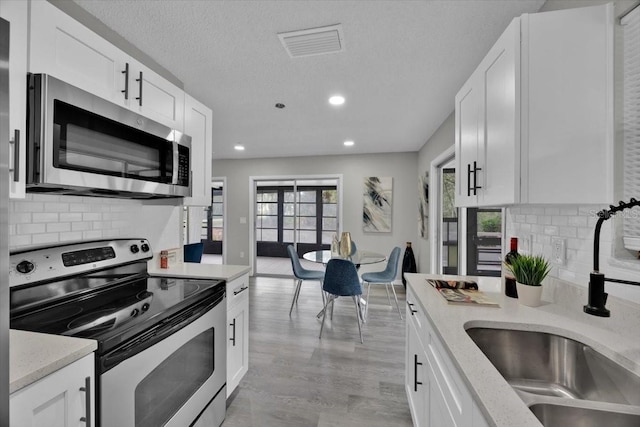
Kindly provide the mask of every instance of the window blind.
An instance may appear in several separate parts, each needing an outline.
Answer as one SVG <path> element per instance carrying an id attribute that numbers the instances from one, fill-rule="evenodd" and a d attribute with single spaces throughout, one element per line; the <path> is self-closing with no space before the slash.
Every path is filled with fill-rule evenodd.
<path id="1" fill-rule="evenodd" d="M 640 200 L 640 7 L 637 7 L 621 19 L 621 23 L 623 30 L 623 67 L 624 71 L 623 98 L 624 111 L 623 115 L 624 155 L 624 191 L 625 201 L 633 197 Z M 640 208 L 635 208 L 629 211 L 629 215 L 625 216 L 623 221 L 624 243 L 626 248 L 634 250 L 640 250 Z"/>

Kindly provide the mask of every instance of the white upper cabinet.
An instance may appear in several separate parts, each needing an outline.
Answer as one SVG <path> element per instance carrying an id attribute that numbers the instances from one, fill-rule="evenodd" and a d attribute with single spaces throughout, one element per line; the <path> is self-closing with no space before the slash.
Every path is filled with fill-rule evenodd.
<path id="1" fill-rule="evenodd" d="M 26 90 L 28 27 L 28 2 L 4 1 L 0 4 L 0 17 L 10 22 L 10 56 L 9 60 L 10 110 L 10 143 L 9 172 L 10 176 L 9 183 L 9 193 L 11 198 L 25 198 L 26 132 Z"/>
<path id="2" fill-rule="evenodd" d="M 35 73 L 47 73 L 75 86 L 130 109 L 175 129 L 182 131 L 184 124 L 184 92 L 180 89 L 74 19 L 46 1 L 31 2 L 30 28 L 31 32 L 29 63 L 29 71 Z"/>
<path id="3" fill-rule="evenodd" d="M 185 99 L 185 134 L 191 136 L 191 155 L 192 187 L 192 197 L 184 199 L 184 204 L 190 206 L 211 206 L 211 200 L 212 152 L 212 110 L 207 107 L 190 96 L 186 94 Z"/>
<path id="4" fill-rule="evenodd" d="M 607 5 L 523 15 L 513 20 L 455 98 L 456 198 L 456 206 L 496 206 L 516 204 L 611 203 L 613 195 L 613 5 Z"/>

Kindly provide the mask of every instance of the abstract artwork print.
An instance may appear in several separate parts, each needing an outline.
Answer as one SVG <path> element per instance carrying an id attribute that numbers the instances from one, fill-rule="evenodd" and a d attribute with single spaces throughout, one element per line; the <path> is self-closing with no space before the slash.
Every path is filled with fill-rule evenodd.
<path id="1" fill-rule="evenodd" d="M 392 200 L 392 187 L 393 177 L 366 177 L 364 181 L 363 208 L 363 232 L 391 232 Z"/>

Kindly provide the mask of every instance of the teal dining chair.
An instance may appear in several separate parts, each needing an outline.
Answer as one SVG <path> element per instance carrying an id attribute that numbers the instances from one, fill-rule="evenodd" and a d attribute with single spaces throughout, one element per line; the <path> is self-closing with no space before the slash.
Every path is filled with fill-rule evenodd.
<path id="1" fill-rule="evenodd" d="M 354 302 L 361 344 L 363 343 L 362 328 L 362 307 L 360 303 L 362 292 L 362 288 L 355 265 L 349 260 L 335 258 L 328 261 L 325 272 L 323 284 L 323 290 L 327 293 L 327 298 L 323 310 L 323 315 L 319 338 L 321 339 L 327 313 L 331 303 L 331 318 L 333 318 L 333 309 L 335 304 L 335 300 L 340 296 L 351 296 Z"/>
<path id="2" fill-rule="evenodd" d="M 325 298 L 322 288 L 323 280 L 325 273 L 321 271 L 310 270 L 303 268 L 298 257 L 298 255 L 293 245 L 287 245 L 287 251 L 291 260 L 293 273 L 296 280 L 296 284 L 289 314 L 290 317 L 291 315 L 293 307 L 297 302 L 300 293 L 301 285 L 303 280 L 318 280 L 320 283 L 322 298 L 324 304 Z"/>
<path id="3" fill-rule="evenodd" d="M 367 282 L 367 295 L 366 300 L 367 302 L 365 312 L 365 320 L 368 314 L 368 308 L 370 304 L 369 294 L 371 283 L 384 283 L 389 303 L 390 306 L 391 304 L 388 287 L 391 285 L 397 308 L 402 320 L 402 314 L 399 306 L 396 291 L 395 293 L 394 283 L 397 273 L 399 259 L 401 251 L 400 247 L 394 247 L 390 254 L 386 268 L 382 271 L 365 273 L 362 276 L 363 283 Z"/>

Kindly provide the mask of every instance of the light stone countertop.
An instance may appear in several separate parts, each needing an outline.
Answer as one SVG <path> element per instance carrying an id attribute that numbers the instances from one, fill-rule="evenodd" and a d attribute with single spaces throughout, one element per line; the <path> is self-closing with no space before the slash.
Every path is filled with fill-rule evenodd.
<path id="1" fill-rule="evenodd" d="M 97 349 L 97 342 L 93 340 L 46 334 L 17 330 L 10 330 L 10 394 L 58 370 L 91 353 Z"/>
<path id="2" fill-rule="evenodd" d="M 448 304 L 433 287 L 426 283 L 427 278 L 459 279 L 461 276 L 452 276 L 417 274 L 405 274 L 408 285 L 414 292 L 427 317 L 435 327 L 435 331 L 482 412 L 489 425 L 503 427 L 541 427 L 542 425 L 516 393 L 466 333 L 466 327 L 486 327 L 540 331 L 553 333 L 585 343 L 640 376 L 640 313 L 640 306 L 623 301 L 615 302 L 615 298 L 610 297 L 607 306 L 612 312 L 612 318 L 600 318 L 583 313 L 581 308 L 587 301 L 585 293 L 575 285 L 572 289 L 563 282 L 559 287 L 555 278 L 543 294 L 543 305 L 533 308 L 519 304 L 517 299 L 508 298 L 502 294 L 500 277 L 463 277 L 477 281 L 480 289 L 499 302 L 500 308 Z M 559 293 L 567 293 L 569 302 L 564 301 Z M 556 304 L 548 301 L 557 297 Z"/>
<path id="3" fill-rule="evenodd" d="M 197 279 L 217 279 L 230 281 L 241 276 L 250 271 L 249 266 L 235 265 L 208 264 L 194 263 L 180 263 L 165 269 L 159 268 L 155 260 L 148 262 L 148 273 L 153 276 L 168 277 L 187 277 Z"/>

